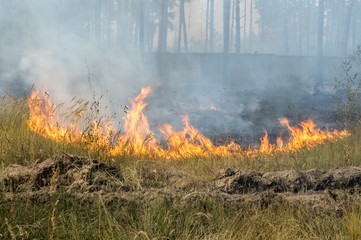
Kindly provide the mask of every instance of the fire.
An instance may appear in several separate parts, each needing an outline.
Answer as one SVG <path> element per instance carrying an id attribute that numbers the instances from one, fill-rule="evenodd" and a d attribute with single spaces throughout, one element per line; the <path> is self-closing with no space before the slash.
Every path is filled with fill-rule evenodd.
<path id="1" fill-rule="evenodd" d="M 316 145 L 322 144 L 330 140 L 334 140 L 341 139 L 350 135 L 346 130 L 340 132 L 336 130 L 329 132 L 328 130 L 324 131 L 318 129 L 316 124 L 311 120 L 306 121 L 298 124 L 300 126 L 291 127 L 287 119 L 283 118 L 279 119 L 280 123 L 284 126 L 290 131 L 292 136 L 292 140 L 287 144 L 281 143 L 277 149 L 285 151 L 294 151 L 303 147 L 310 148 Z"/>
<path id="2" fill-rule="evenodd" d="M 128 154 L 143 155 L 154 151 L 157 153 L 161 152 L 158 146 L 156 141 L 153 137 L 153 133 L 150 129 L 148 121 L 145 115 L 144 116 L 144 111 L 147 105 L 144 101 L 145 99 L 151 91 L 151 87 L 141 88 L 141 92 L 135 99 L 128 99 L 131 105 L 131 109 L 128 113 L 125 118 L 124 131 L 125 131 L 124 135 L 120 136 L 119 140 L 117 145 L 110 149 L 110 154 L 113 155 Z"/>
<path id="3" fill-rule="evenodd" d="M 223 157 L 232 156 L 252 156 L 282 152 L 292 152 L 304 148 L 310 148 L 328 141 L 333 141 L 347 137 L 349 134 L 346 130 L 340 131 L 334 130 L 333 132 L 320 130 L 313 121 L 309 120 L 298 124 L 297 126 L 291 127 L 287 119 L 280 119 L 280 123 L 290 131 L 292 137 L 284 142 L 280 136 L 277 140 L 277 144 L 271 145 L 267 131 L 264 137 L 260 139 L 261 143 L 260 147 L 253 149 L 250 147 L 246 150 L 234 142 L 230 142 L 228 145 L 218 146 L 214 145 L 211 140 L 199 132 L 195 127 L 191 125 L 188 115 L 180 115 L 184 125 L 183 130 L 174 130 L 170 124 L 161 123 L 158 128 L 164 137 L 164 141 L 155 140 L 153 131 L 151 131 L 147 118 L 144 113 L 147 106 L 145 99 L 151 91 L 150 87 L 142 88 L 139 95 L 133 99 L 128 99 L 131 105 L 130 109 L 124 119 L 124 134 L 117 131 L 112 122 L 104 119 L 94 120 L 93 124 L 81 132 L 79 124 L 72 124 L 61 126 L 56 122 L 60 119 L 56 105 L 52 104 L 48 96 L 41 98 L 38 91 L 32 93 L 28 101 L 30 111 L 30 115 L 27 124 L 31 130 L 43 136 L 58 142 L 64 142 L 81 145 L 88 148 L 93 151 L 105 151 L 109 156 L 128 155 L 170 159 L 178 159 L 196 156 L 197 157 L 204 157 L 219 156 Z"/>
<path id="4" fill-rule="evenodd" d="M 260 139 L 261 141 L 261 145 L 259 149 L 259 152 L 265 154 L 266 152 L 266 154 L 274 151 L 275 149 L 275 147 L 271 144 L 269 142 L 268 132 L 266 130 L 264 137 Z"/>
<path id="5" fill-rule="evenodd" d="M 159 129 L 164 136 L 167 141 L 168 148 L 165 157 L 170 158 L 174 158 L 196 156 L 212 156 L 210 155 L 225 156 L 230 155 L 233 149 L 241 150 L 240 146 L 232 142 L 232 143 L 226 146 L 216 146 L 212 143 L 210 139 L 201 134 L 195 127 L 191 125 L 189 119 L 188 115 L 182 115 L 181 117 L 183 121 L 184 127 L 183 131 L 174 131 L 171 125 L 167 124 L 160 124 Z"/>
<path id="6" fill-rule="evenodd" d="M 31 130 L 41 135 L 49 138 L 56 141 L 64 141 L 71 142 L 79 137 L 77 133 L 73 131 L 75 127 L 71 125 L 67 128 L 61 127 L 56 124 L 56 106 L 52 104 L 47 94 L 46 94 L 44 98 L 40 98 L 39 91 L 33 91 L 28 101 L 30 111 L 30 115 L 27 123 Z"/>

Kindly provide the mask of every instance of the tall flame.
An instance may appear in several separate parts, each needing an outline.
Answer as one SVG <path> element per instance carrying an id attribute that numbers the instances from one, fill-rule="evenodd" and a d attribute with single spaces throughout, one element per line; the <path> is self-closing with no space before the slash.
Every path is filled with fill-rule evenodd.
<path id="1" fill-rule="evenodd" d="M 145 99 L 151 91 L 150 87 L 146 88 L 142 88 L 140 93 L 135 99 L 128 99 L 132 107 L 124 119 L 124 134 L 118 136 L 117 132 L 111 122 L 103 121 L 95 121 L 91 126 L 87 128 L 86 134 L 80 131 L 80 127 L 75 124 L 68 124 L 67 127 L 60 126 L 56 122 L 59 117 L 55 105 L 51 103 L 48 96 L 41 98 L 38 91 L 32 93 L 28 101 L 30 111 L 30 115 L 27 122 L 30 129 L 35 132 L 43 136 L 59 142 L 64 141 L 70 143 L 75 143 L 79 142 L 83 143 L 94 151 L 104 150 L 109 156 L 128 155 L 155 157 L 169 159 L 178 159 L 195 156 L 199 157 L 222 156 L 233 156 L 242 155 L 251 156 L 281 152 L 291 152 L 303 148 L 310 148 L 328 141 L 334 141 L 351 135 L 346 130 L 340 131 L 334 130 L 333 132 L 320 130 L 313 121 L 309 120 L 298 124 L 298 126 L 291 127 L 287 119 L 279 119 L 281 124 L 287 127 L 292 136 L 285 142 L 279 136 L 276 146 L 270 143 L 267 131 L 264 137 L 260 139 L 261 143 L 260 147 L 255 149 L 249 147 L 248 150 L 243 150 L 241 146 L 232 141 L 227 145 L 217 146 L 213 144 L 211 140 L 199 132 L 195 127 L 191 125 L 188 115 L 180 115 L 184 125 L 184 130 L 174 130 L 170 124 L 165 124 L 161 123 L 158 128 L 164 137 L 164 144 L 154 138 L 153 133 L 150 128 L 147 118 L 144 113 L 147 106 Z"/>

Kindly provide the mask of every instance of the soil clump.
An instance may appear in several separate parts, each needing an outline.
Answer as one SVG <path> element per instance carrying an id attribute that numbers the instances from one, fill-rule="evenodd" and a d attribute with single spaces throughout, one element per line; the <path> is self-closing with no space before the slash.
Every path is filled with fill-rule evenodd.
<path id="1" fill-rule="evenodd" d="M 214 180 L 201 185 L 194 183 L 183 174 L 174 170 L 166 170 L 161 173 L 156 173 L 152 170 L 145 174 L 150 179 L 144 179 L 142 186 L 135 188 L 124 178 L 120 169 L 87 158 L 69 155 L 62 155 L 40 162 L 36 162 L 29 166 L 11 165 L 4 170 L 2 182 L 4 182 L 6 199 L 10 201 L 16 199 L 28 199 L 38 202 L 46 202 L 58 192 L 64 192 L 82 203 L 92 203 L 100 198 L 107 204 L 117 201 L 125 202 L 140 201 L 151 201 L 159 196 L 165 197 L 171 200 L 178 200 L 186 204 L 191 203 L 198 199 L 209 197 L 215 198 L 227 205 L 239 208 L 246 205 L 254 205 L 266 207 L 273 204 L 306 205 L 318 211 L 339 211 L 361 199 L 361 167 L 353 167 L 335 168 L 328 170 L 320 170 L 316 169 L 305 171 L 256 172 L 248 170 L 232 169 L 221 170 Z M 158 179 L 156 184 L 150 184 L 154 179 Z"/>

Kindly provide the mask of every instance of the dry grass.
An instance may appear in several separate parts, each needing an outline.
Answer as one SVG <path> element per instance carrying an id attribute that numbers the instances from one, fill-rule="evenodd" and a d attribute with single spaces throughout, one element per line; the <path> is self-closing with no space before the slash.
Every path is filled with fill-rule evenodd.
<path id="1" fill-rule="evenodd" d="M 297 209 L 286 204 L 269 206 L 265 209 L 258 207 L 245 207 L 241 209 L 230 208 L 213 199 L 207 198 L 201 199 L 187 205 L 164 198 L 157 198 L 153 201 L 145 204 L 129 203 L 116 203 L 112 206 L 105 206 L 101 198 L 94 206 L 80 205 L 64 194 L 55 197 L 59 203 L 56 209 L 56 232 L 54 227 L 55 225 L 54 202 L 39 205 L 21 201 L 17 201 L 17 210 L 12 216 L 6 207 L 6 202 L 1 198 L 1 216 L 9 219 L 8 224 L 0 222 L 0 233 L 5 238 L 12 238 L 8 225 L 14 226 L 11 233 L 21 240 L 20 234 L 26 234 L 31 239 L 35 238 L 42 239 L 50 238 L 57 239 L 359 239 L 360 233 L 360 220 L 361 211 L 360 206 L 356 206 L 344 216 L 340 216 L 335 213 L 317 214 L 311 209 L 306 207 Z"/>
<path id="2" fill-rule="evenodd" d="M 214 199 L 205 198 L 186 205 L 176 201 L 162 197 L 157 198 L 153 201 L 145 204 L 119 202 L 106 206 L 100 197 L 97 203 L 91 206 L 80 205 L 66 194 L 56 190 L 56 177 L 52 182 L 54 189 L 51 202 L 40 205 L 30 201 L 15 199 L 11 202 L 6 201 L 2 180 L 0 186 L 0 238 L 5 239 L 83 239 L 359 239 L 361 235 L 361 207 L 356 203 L 341 216 L 334 213 L 320 214 L 307 207 L 300 209 L 287 205 L 274 205 L 265 209 L 261 207 L 244 207 L 240 209 L 233 209 Z M 234 158 L 230 157 L 192 158 L 177 160 L 146 159 L 129 156 L 121 156 L 113 158 L 65 143 L 57 143 L 31 132 L 26 123 L 29 113 L 24 100 L 5 98 L 0 103 L 0 180 L 3 168 L 13 163 L 25 165 L 63 153 L 68 153 L 96 158 L 102 161 L 120 168 L 125 182 L 132 188 L 137 190 L 151 186 L 164 184 L 161 178 L 156 173 L 166 169 L 182 172 L 188 181 L 198 184 L 213 179 L 219 170 L 231 167 L 264 171 L 292 169 L 302 170 L 314 168 L 325 169 L 338 166 L 361 165 L 361 130 L 357 128 L 351 130 L 352 136 L 335 143 L 328 143 L 309 150 L 305 149 L 292 153 L 259 156 L 255 158 Z M 152 178 L 146 175 L 150 172 L 154 173 Z"/>

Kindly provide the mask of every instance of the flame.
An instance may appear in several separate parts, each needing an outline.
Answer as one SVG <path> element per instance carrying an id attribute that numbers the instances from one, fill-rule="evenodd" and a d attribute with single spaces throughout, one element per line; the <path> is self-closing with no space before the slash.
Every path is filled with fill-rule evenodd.
<path id="1" fill-rule="evenodd" d="M 157 146 L 157 142 L 153 137 L 153 133 L 150 129 L 148 121 L 144 114 L 144 110 L 146 109 L 147 105 L 144 101 L 145 99 L 151 91 L 151 87 L 141 88 L 141 92 L 135 99 L 128 99 L 131 105 L 131 109 L 126 116 L 124 120 L 125 120 L 124 128 L 125 133 L 120 137 L 118 141 L 118 145 L 116 146 L 110 151 L 111 155 L 129 154 L 142 155 L 156 151 L 156 153 L 161 152 L 160 148 Z"/>
<path id="2" fill-rule="evenodd" d="M 67 128 L 61 127 L 56 123 L 56 106 L 52 104 L 50 100 L 48 95 L 46 93 L 44 98 L 40 98 L 39 91 L 33 91 L 28 101 L 30 111 L 30 115 L 27 123 L 29 127 L 32 131 L 36 132 L 41 135 L 49 138 L 55 141 L 64 141 L 71 142 L 80 136 L 73 131 L 75 129 L 73 125 L 68 126 Z"/>
<path id="3" fill-rule="evenodd" d="M 261 145 L 259 149 L 259 152 L 265 154 L 273 152 L 275 149 L 275 147 L 271 144 L 270 144 L 267 130 L 264 137 L 260 139 L 261 143 Z"/>
<path id="4" fill-rule="evenodd" d="M 286 144 L 281 143 L 279 149 L 285 151 L 294 151 L 305 147 L 308 148 L 325 143 L 327 141 L 341 139 L 350 135 L 346 130 L 340 132 L 336 130 L 330 132 L 327 130 L 323 131 L 317 128 L 317 126 L 312 120 L 308 120 L 304 122 L 299 123 L 298 126 L 290 127 L 288 119 L 284 118 L 278 119 L 282 125 L 287 127 L 287 128 L 291 133 L 293 139 Z"/>
<path id="5" fill-rule="evenodd" d="M 142 156 L 169 159 L 178 159 L 196 156 L 196 157 L 229 156 L 251 156 L 276 153 L 281 152 L 293 152 L 303 148 L 311 148 L 329 141 L 335 141 L 346 137 L 350 135 L 346 130 L 340 132 L 336 130 L 332 132 L 318 129 L 315 123 L 311 120 L 299 123 L 298 125 L 291 127 L 287 119 L 279 119 L 280 123 L 287 128 L 290 133 L 291 137 L 284 142 L 281 136 L 277 138 L 276 144 L 271 144 L 266 130 L 264 137 L 260 138 L 261 144 L 259 148 L 251 148 L 250 146 L 245 150 L 239 145 L 232 141 L 227 145 L 216 146 L 196 128 L 192 126 L 188 115 L 180 115 L 184 126 L 183 130 L 174 130 L 170 124 L 160 123 L 158 128 L 164 137 L 164 141 L 155 140 L 153 131 L 151 131 L 147 118 L 144 113 L 147 107 L 145 100 L 149 93 L 153 90 L 149 87 L 146 88 L 142 88 L 140 93 L 135 99 L 128 99 L 131 105 L 130 109 L 124 119 L 124 134 L 119 134 L 112 122 L 104 119 L 95 120 L 85 131 L 78 130 L 82 128 L 77 124 L 69 124 L 66 126 L 60 126 L 57 122 L 60 118 L 56 106 L 52 104 L 47 94 L 42 99 L 37 91 L 33 92 L 28 100 L 28 105 L 30 110 L 30 114 L 27 124 L 31 130 L 43 136 L 58 142 L 64 141 L 75 144 L 79 143 L 93 151 L 105 151 L 109 156 L 127 155 Z"/>
<path id="6" fill-rule="evenodd" d="M 196 156 L 204 156 L 208 157 L 212 155 L 222 156 L 226 156 L 230 155 L 233 151 L 242 149 L 238 145 L 233 142 L 226 146 L 216 146 L 212 143 L 210 139 L 206 137 L 202 134 L 193 126 L 190 123 L 188 115 L 181 115 L 181 119 L 183 120 L 184 128 L 182 131 L 174 131 L 171 125 L 167 124 L 160 124 L 159 128 L 160 132 L 164 135 L 168 146 L 165 158 L 174 158 Z"/>

